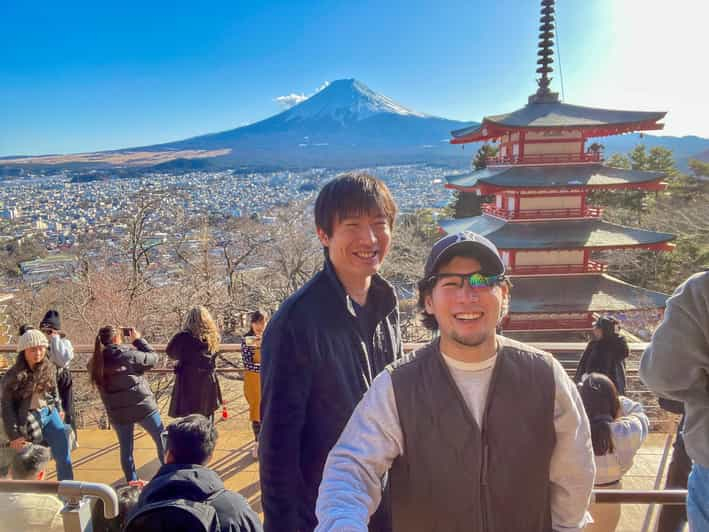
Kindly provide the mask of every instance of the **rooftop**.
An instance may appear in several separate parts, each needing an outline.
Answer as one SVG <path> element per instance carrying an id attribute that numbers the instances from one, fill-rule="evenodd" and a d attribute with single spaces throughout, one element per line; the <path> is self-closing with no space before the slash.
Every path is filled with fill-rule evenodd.
<path id="1" fill-rule="evenodd" d="M 464 190 L 486 185 L 491 188 L 508 189 L 591 188 L 612 188 L 646 184 L 658 182 L 665 177 L 663 173 L 634 170 L 629 170 L 610 167 L 600 164 L 581 164 L 577 165 L 551 166 L 499 166 L 486 168 L 465 174 L 446 177 L 448 188 L 460 189 Z"/>
<path id="2" fill-rule="evenodd" d="M 666 294 L 637 287 L 606 274 L 598 275 L 579 275 L 552 277 L 512 277 L 513 286 L 510 307 L 510 313 L 544 313 L 555 314 L 585 310 L 592 312 L 613 312 L 644 309 L 663 308 L 668 297 Z"/>
<path id="3" fill-rule="evenodd" d="M 664 125 L 655 123 L 665 117 L 666 112 L 613 110 L 587 107 L 558 102 L 531 103 L 512 112 L 484 117 L 481 126 L 474 126 L 452 131 L 453 144 L 479 141 L 497 137 L 507 131 L 525 129 L 582 129 L 587 137 L 606 135 L 634 131 L 663 129 Z"/>
<path id="4" fill-rule="evenodd" d="M 592 248 L 605 249 L 609 248 L 642 247 L 656 246 L 669 242 L 675 238 L 672 234 L 627 227 L 603 221 L 599 219 L 550 221 L 542 222 L 508 222 L 494 216 L 484 214 L 476 217 L 442 220 L 438 224 L 447 233 L 455 233 L 463 231 L 471 231 L 487 237 L 501 250 L 546 250 Z"/>

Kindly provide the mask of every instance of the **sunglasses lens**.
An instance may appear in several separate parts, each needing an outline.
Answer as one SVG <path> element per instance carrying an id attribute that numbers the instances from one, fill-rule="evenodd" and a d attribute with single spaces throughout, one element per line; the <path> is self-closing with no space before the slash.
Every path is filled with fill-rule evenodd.
<path id="1" fill-rule="evenodd" d="M 490 285 L 490 278 L 487 277 L 479 273 L 475 273 L 469 276 L 469 282 L 472 287 L 484 287 Z"/>

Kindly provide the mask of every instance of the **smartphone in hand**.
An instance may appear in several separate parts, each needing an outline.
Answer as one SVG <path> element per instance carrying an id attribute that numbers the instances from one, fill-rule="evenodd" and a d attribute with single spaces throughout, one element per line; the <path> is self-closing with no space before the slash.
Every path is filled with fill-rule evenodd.
<path id="1" fill-rule="evenodd" d="M 133 329 L 130 327 L 121 327 L 121 334 L 122 334 L 124 338 L 131 338 L 133 335 Z"/>

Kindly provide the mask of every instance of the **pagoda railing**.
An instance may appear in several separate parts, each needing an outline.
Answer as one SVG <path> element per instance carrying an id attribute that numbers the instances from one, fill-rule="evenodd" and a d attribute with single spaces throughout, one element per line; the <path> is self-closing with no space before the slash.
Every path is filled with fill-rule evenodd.
<path id="1" fill-rule="evenodd" d="M 565 319 L 561 318 L 553 320 L 509 320 L 504 325 L 504 330 L 509 331 L 550 331 L 575 329 L 580 330 L 587 329 L 591 329 L 592 322 L 586 319 Z"/>
<path id="2" fill-rule="evenodd" d="M 576 208 L 564 209 L 554 209 L 518 210 L 518 211 L 499 208 L 494 204 L 488 203 L 481 206 L 483 213 L 510 220 L 556 219 L 561 218 L 600 218 L 604 212 L 603 208 L 597 207 Z"/>
<path id="3" fill-rule="evenodd" d="M 507 271 L 511 275 L 542 275 L 546 274 L 550 275 L 567 274 L 600 273 L 606 272 L 608 268 L 607 264 L 602 263 L 590 260 L 587 264 L 578 265 L 566 264 L 530 265 L 515 266 Z"/>
<path id="4" fill-rule="evenodd" d="M 578 163 L 600 163 L 603 159 L 600 152 L 586 152 L 582 154 L 578 153 L 574 154 L 547 154 L 525 155 L 521 157 L 518 155 L 511 155 L 492 157 L 487 158 L 487 163 L 489 166 L 500 165 L 534 165 L 555 164 Z"/>

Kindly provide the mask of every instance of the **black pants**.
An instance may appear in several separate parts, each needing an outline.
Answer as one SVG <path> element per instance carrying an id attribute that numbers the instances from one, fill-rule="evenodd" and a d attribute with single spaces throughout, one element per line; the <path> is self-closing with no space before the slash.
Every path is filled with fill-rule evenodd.
<path id="1" fill-rule="evenodd" d="M 670 465 L 669 465 L 665 489 L 687 489 L 688 477 L 692 467 L 692 463 L 686 452 L 682 435 L 681 430 L 683 423 L 680 424 L 674 444 L 674 448 Z M 677 532 L 682 530 L 687 521 L 686 506 L 682 505 L 663 505 L 659 518 L 657 532 Z"/>
<path id="2" fill-rule="evenodd" d="M 76 423 L 74 407 L 73 386 L 73 382 L 71 372 L 65 368 L 57 369 L 57 385 L 63 410 L 65 415 L 64 419 L 64 423 L 71 426 L 76 435 Z"/>

